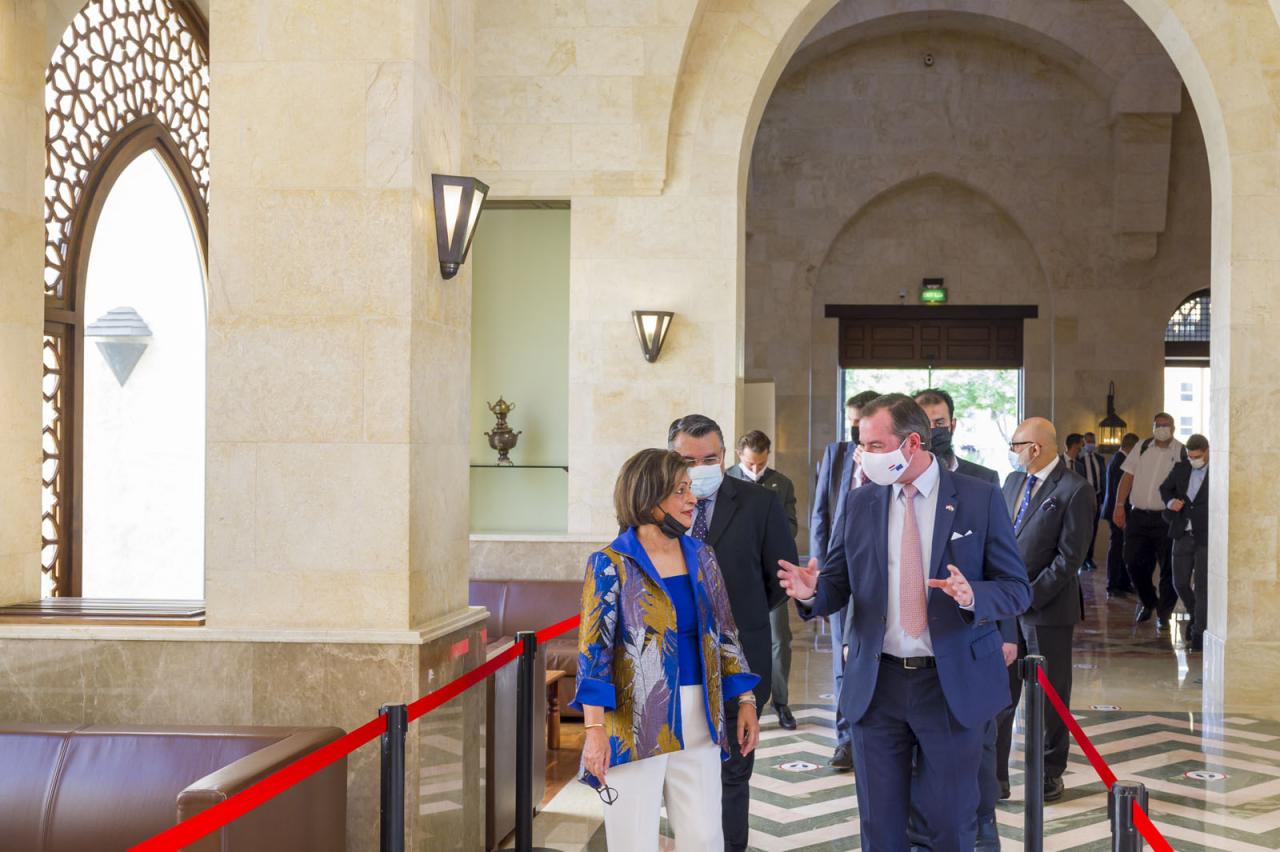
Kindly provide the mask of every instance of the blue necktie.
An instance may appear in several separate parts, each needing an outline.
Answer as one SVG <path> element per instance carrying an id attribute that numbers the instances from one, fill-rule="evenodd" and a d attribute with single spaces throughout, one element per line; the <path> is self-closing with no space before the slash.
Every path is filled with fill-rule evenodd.
<path id="1" fill-rule="evenodd" d="M 710 499 L 699 499 L 696 504 L 696 515 L 692 529 L 692 537 L 699 541 L 705 541 L 709 530 L 706 509 Z"/>
<path id="2" fill-rule="evenodd" d="M 1014 523 L 1015 531 L 1020 525 L 1023 517 L 1029 506 L 1032 497 L 1032 493 L 1037 480 L 1036 475 L 1028 475 L 1024 495 L 1018 510 Z"/>

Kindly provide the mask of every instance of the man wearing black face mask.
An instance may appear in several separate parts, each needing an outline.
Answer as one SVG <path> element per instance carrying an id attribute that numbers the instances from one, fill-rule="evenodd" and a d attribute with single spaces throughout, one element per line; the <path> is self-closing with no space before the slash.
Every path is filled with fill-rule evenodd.
<path id="1" fill-rule="evenodd" d="M 999 486 L 999 476 L 996 471 L 979 464 L 956 457 L 952 443 L 956 425 L 953 397 L 946 391 L 933 388 L 916 393 L 915 401 L 925 411 L 933 428 L 930 450 L 948 470 L 985 481 Z"/>

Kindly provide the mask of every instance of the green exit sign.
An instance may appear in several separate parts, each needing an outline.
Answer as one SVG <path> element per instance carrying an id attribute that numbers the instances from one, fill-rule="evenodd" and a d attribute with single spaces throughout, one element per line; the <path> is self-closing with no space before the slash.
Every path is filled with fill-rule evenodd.
<path id="1" fill-rule="evenodd" d="M 947 301 L 947 290 L 941 283 L 935 284 L 926 283 L 922 288 L 920 294 L 920 302 L 926 304 L 945 304 Z"/>

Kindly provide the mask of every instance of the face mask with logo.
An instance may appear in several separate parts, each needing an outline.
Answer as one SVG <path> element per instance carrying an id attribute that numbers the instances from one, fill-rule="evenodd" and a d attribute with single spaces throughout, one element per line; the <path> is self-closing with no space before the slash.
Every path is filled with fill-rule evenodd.
<path id="1" fill-rule="evenodd" d="M 688 469 L 692 483 L 691 489 L 695 496 L 700 499 L 709 498 L 717 492 L 723 480 L 723 471 L 718 463 L 713 465 L 697 465 Z"/>
<path id="2" fill-rule="evenodd" d="M 663 510 L 664 517 L 658 524 L 659 530 L 667 537 L 673 539 L 678 539 L 687 533 L 689 528 L 673 516 Z"/>
<path id="3" fill-rule="evenodd" d="M 878 485 L 888 486 L 897 482 L 908 467 L 909 462 L 904 455 L 901 447 L 886 453 L 875 453 L 864 450 L 861 463 L 863 472 L 869 480 Z"/>
<path id="4" fill-rule="evenodd" d="M 1171 427 L 1165 426 L 1156 426 L 1153 430 L 1154 439 L 1159 442 L 1165 442 L 1170 440 L 1173 436 L 1173 431 Z"/>
<path id="5" fill-rule="evenodd" d="M 1200 458 L 1189 458 L 1188 460 L 1192 468 L 1197 470 L 1202 469 L 1206 466 L 1208 460 L 1205 456 Z"/>

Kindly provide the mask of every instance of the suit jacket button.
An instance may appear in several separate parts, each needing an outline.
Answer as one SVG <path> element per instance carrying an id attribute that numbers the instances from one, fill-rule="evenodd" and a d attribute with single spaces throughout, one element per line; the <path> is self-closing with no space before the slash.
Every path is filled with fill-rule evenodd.
<path id="1" fill-rule="evenodd" d="M 875 660 L 879 661 L 881 658 L 881 654 L 876 652 L 875 656 Z"/>

